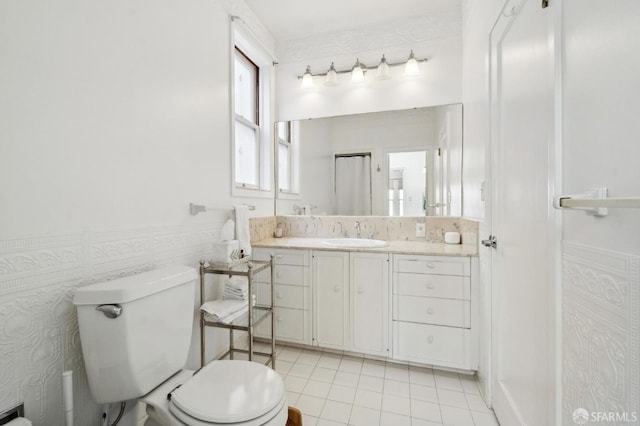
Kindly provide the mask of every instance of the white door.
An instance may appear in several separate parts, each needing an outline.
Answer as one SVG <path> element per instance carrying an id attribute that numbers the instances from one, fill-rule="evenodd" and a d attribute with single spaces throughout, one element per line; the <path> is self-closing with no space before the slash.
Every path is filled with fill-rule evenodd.
<path id="1" fill-rule="evenodd" d="M 388 334 L 389 324 L 389 255 L 378 253 L 350 253 L 350 276 L 351 280 L 350 291 L 352 303 L 351 320 L 352 328 L 351 347 L 353 351 L 384 356 L 389 356 Z"/>
<path id="2" fill-rule="evenodd" d="M 553 244 L 552 193 L 548 181 L 553 169 L 549 162 L 553 139 L 553 58 L 548 39 L 549 29 L 553 20 L 551 8 L 542 9 L 540 0 L 525 0 L 521 2 L 507 2 L 491 34 L 491 122 L 492 126 L 491 213 L 491 228 L 497 239 L 497 246 L 492 255 L 492 309 L 494 410 L 502 426 L 541 425 L 554 424 L 554 319 Z"/>
<path id="3" fill-rule="evenodd" d="M 343 350 L 348 348 L 349 342 L 349 253 L 345 252 L 319 251 L 314 251 L 312 263 L 313 325 L 313 344 L 317 346 Z"/>

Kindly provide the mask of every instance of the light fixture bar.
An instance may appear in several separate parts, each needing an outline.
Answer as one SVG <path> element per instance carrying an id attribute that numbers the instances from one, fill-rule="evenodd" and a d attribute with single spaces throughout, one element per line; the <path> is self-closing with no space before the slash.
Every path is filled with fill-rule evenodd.
<path id="1" fill-rule="evenodd" d="M 404 66 L 406 65 L 406 61 L 402 62 L 386 62 L 389 67 L 393 67 Z M 365 73 L 370 70 L 374 70 L 377 69 L 378 65 L 372 66 L 368 66 L 360 62 L 362 68 Z M 349 74 L 352 72 L 352 68 L 347 69 L 335 69 L 336 74 Z M 325 77 L 328 73 L 328 71 L 323 73 L 311 73 L 311 77 Z M 415 57 L 416 62 L 419 63 L 427 62 L 429 60 L 426 58 L 420 59 Z M 303 79 L 303 75 L 299 75 L 296 77 L 300 80 Z"/>

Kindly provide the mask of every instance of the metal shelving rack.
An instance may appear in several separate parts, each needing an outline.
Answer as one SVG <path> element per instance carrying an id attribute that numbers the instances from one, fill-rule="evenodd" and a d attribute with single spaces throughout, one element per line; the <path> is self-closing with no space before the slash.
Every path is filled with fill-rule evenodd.
<path id="1" fill-rule="evenodd" d="M 266 356 L 268 360 L 264 363 L 275 370 L 275 319 L 273 311 L 275 293 L 274 288 L 274 256 L 272 255 L 270 261 L 249 261 L 226 268 L 212 267 L 203 260 L 200 261 L 200 304 L 204 303 L 205 274 L 236 276 L 246 276 L 248 281 L 249 308 L 247 313 L 228 324 L 206 320 L 206 314 L 200 311 L 200 324 L 201 366 L 205 366 L 205 326 L 229 329 L 229 349 L 217 359 L 222 359 L 228 355 L 231 360 L 235 352 L 248 354 L 249 362 L 253 360 L 254 355 Z M 259 273 L 269 267 L 271 274 L 270 284 L 271 288 L 271 306 L 252 305 L 253 283 L 255 274 Z M 264 321 L 268 316 L 271 320 L 271 353 L 261 352 L 255 352 L 253 348 L 254 328 Z M 242 349 L 234 347 L 233 330 L 244 331 L 248 332 L 248 349 Z"/>

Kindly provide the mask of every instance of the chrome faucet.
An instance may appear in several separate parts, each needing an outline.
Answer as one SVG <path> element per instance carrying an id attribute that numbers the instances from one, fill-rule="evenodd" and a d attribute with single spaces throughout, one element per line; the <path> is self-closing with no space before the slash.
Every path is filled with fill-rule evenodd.
<path id="1" fill-rule="evenodd" d="M 356 236 L 357 238 L 361 238 L 361 231 L 360 222 L 358 221 L 356 221 L 354 226 L 356 230 Z"/>

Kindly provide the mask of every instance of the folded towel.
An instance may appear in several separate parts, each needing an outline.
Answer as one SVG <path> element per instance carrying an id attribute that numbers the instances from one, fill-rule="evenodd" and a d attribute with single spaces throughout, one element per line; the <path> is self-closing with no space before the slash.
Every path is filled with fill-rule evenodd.
<path id="1" fill-rule="evenodd" d="M 228 300 L 248 300 L 248 293 L 238 293 L 225 290 L 223 293 L 223 299 Z"/>
<path id="2" fill-rule="evenodd" d="M 202 312 L 210 316 L 214 321 L 218 321 L 238 312 L 239 311 L 248 308 L 247 303 L 241 300 L 219 300 L 219 299 L 204 303 L 200 308 Z"/>
<path id="3" fill-rule="evenodd" d="M 216 321 L 225 324 L 229 324 L 233 322 L 235 320 L 239 318 L 248 312 L 248 306 L 244 306 L 246 307 L 242 309 L 233 314 L 227 316 Z"/>
<path id="4" fill-rule="evenodd" d="M 248 283 L 247 278 L 234 276 L 230 278 L 225 278 L 224 281 L 225 288 L 229 288 L 233 290 L 242 291 L 246 292 L 248 289 Z"/>

